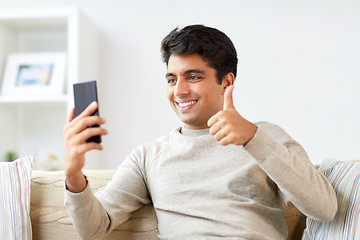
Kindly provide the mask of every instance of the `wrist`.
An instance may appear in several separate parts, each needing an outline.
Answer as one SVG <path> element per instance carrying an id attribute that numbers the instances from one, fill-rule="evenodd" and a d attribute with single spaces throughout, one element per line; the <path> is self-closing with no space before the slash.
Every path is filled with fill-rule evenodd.
<path id="1" fill-rule="evenodd" d="M 251 125 L 250 129 L 251 129 L 249 133 L 249 138 L 245 143 L 243 146 L 244 146 L 251 141 L 254 137 L 258 129 L 258 127 L 254 124 L 251 123 Z"/>
<path id="2" fill-rule="evenodd" d="M 86 188 L 87 184 L 87 180 L 84 174 L 81 171 L 75 174 L 66 174 L 65 185 L 66 189 L 74 193 L 78 193 L 83 191 Z"/>

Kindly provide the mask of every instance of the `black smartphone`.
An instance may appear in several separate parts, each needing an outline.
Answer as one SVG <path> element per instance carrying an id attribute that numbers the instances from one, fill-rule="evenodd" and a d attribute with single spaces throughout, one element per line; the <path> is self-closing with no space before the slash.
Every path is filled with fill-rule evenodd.
<path id="1" fill-rule="evenodd" d="M 84 82 L 73 84 L 74 97 L 75 109 L 75 117 L 82 113 L 88 106 L 91 103 L 95 101 L 98 102 L 97 89 L 96 81 L 87 81 L 89 82 Z M 94 136 L 86 140 L 88 141 L 85 142 L 94 142 L 101 143 L 101 137 L 99 134 L 98 136 Z M 91 115 L 94 115 L 99 116 L 99 103 L 98 105 L 98 109 Z M 99 125 L 91 125 L 93 126 L 88 126 L 91 127 L 99 127 Z"/>

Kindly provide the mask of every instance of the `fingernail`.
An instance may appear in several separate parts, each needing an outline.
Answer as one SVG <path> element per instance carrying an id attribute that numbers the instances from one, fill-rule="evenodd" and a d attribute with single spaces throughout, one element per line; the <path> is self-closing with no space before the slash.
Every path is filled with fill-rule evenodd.
<path id="1" fill-rule="evenodd" d="M 90 106 L 93 107 L 97 106 L 96 105 L 96 101 L 93 101 Z"/>

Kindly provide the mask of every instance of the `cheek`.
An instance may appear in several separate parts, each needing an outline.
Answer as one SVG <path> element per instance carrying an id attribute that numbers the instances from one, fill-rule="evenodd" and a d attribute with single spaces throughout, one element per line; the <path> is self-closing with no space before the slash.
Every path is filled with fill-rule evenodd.
<path id="1" fill-rule="evenodd" d="M 167 87 L 166 91 L 166 95 L 169 101 L 171 101 L 172 97 L 173 97 L 173 93 L 174 93 L 173 89 L 169 87 Z"/>
<path id="2" fill-rule="evenodd" d="M 213 112 L 213 110 L 218 111 L 222 109 L 223 105 L 223 98 L 219 90 L 218 89 L 214 89 L 214 90 L 210 92 L 213 94 L 207 94 L 205 98 L 206 98 L 205 102 L 206 101 L 209 107 L 210 108 L 211 108 Z"/>

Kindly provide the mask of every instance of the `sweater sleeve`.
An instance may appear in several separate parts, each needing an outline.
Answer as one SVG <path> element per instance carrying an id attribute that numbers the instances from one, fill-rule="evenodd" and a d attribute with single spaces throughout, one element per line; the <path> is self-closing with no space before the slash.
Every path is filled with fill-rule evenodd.
<path id="1" fill-rule="evenodd" d="M 140 208 L 143 204 L 147 204 L 151 202 L 146 186 L 143 174 L 143 169 L 139 166 L 136 154 L 131 153 L 120 166 L 113 178 L 104 189 L 99 191 L 94 194 L 90 188 L 91 181 L 83 192 L 74 194 L 67 190 L 65 192 L 65 205 L 76 229 L 79 235 L 84 239 L 101 239 L 108 235 L 111 231 L 130 217 L 132 212 Z"/>
<path id="2" fill-rule="evenodd" d="M 314 167 L 303 148 L 295 141 L 282 129 L 275 125 L 267 123 L 259 123 L 257 131 L 253 139 L 248 142 L 244 147 L 258 162 L 260 166 L 277 185 L 281 192 L 286 197 L 286 201 L 290 202 L 309 218 L 322 222 L 331 221 L 334 217 L 337 210 L 337 203 L 335 191 L 327 179 L 320 173 Z"/>

